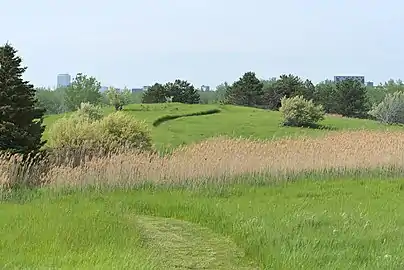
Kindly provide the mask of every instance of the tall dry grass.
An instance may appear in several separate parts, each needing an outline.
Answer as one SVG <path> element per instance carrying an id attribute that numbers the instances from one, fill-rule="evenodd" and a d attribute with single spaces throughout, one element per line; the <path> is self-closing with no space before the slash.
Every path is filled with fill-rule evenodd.
<path id="1" fill-rule="evenodd" d="M 80 186 L 90 184 L 125 185 L 141 184 L 146 182 L 161 183 L 183 183 L 190 180 L 197 184 L 200 179 L 224 179 L 246 173 L 261 173 L 280 174 L 286 172 L 300 172 L 310 170 L 319 170 L 340 168 L 347 169 L 369 169 L 390 166 L 404 168 L 404 132 L 363 131 L 351 131 L 349 132 L 333 132 L 324 137 L 310 138 L 285 139 L 272 141 L 257 141 L 241 139 L 213 138 L 203 142 L 177 149 L 171 155 L 160 156 L 156 153 L 151 154 L 128 152 L 119 153 L 106 157 L 91 159 L 77 166 L 73 166 L 67 162 L 55 164 L 50 160 L 46 166 L 42 165 L 25 171 L 24 180 L 32 176 L 37 183 L 55 186 Z M 13 186 L 9 183 L 16 180 L 15 168 L 18 160 L 10 160 L 3 157 L 0 162 L 0 182 L 2 186 Z"/>

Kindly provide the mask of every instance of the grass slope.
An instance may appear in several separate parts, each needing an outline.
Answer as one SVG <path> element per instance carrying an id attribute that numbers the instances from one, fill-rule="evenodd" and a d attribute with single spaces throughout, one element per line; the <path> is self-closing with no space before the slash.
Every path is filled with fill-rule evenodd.
<path id="1" fill-rule="evenodd" d="M 174 190 L 158 189 L 72 192 L 63 196 L 45 192 L 35 199 L 22 204 L 3 203 L 0 207 L 0 265 L 6 268 L 45 268 L 80 269 L 96 268 L 107 269 L 165 269 L 176 266 L 200 269 L 207 263 L 213 269 L 234 269 L 251 260 L 262 269 L 404 269 L 404 216 L 400 214 L 404 211 L 404 179 L 365 179 L 336 179 L 328 181 L 309 181 L 305 179 L 268 186 L 233 185 L 223 189 Z M 247 257 L 243 259 L 236 245 L 244 250 Z M 185 220 L 209 229 L 202 228 L 179 220 Z M 172 219 L 151 218 L 155 216 Z"/>
<path id="2" fill-rule="evenodd" d="M 0 269 L 28 268 L 33 269 L 49 269 L 53 268 L 64 269 L 198 269 L 255 269 L 251 267 L 242 268 L 244 253 L 229 239 L 213 233 L 209 230 L 188 222 L 171 219 L 142 216 L 137 216 L 130 212 L 119 211 L 120 206 L 115 203 L 111 204 L 102 196 L 89 199 L 81 198 L 79 194 L 53 200 L 39 199 L 23 205 L 8 203 L 0 204 Z"/>
<path id="3" fill-rule="evenodd" d="M 325 120 L 319 123 L 325 127 L 324 129 L 316 129 L 285 127 L 280 126 L 281 120 L 281 114 L 277 112 L 244 107 L 211 105 L 190 105 L 174 103 L 170 104 L 134 104 L 124 107 L 126 112 L 141 120 L 145 120 L 151 129 L 153 141 L 158 149 L 163 149 L 175 147 L 200 141 L 212 137 L 224 135 L 232 137 L 238 137 L 264 139 L 270 139 L 288 136 L 292 137 L 299 136 L 307 136 L 320 135 L 333 130 L 360 129 L 367 129 L 372 130 L 379 129 L 404 130 L 402 127 L 396 126 L 387 127 L 374 121 L 369 120 L 353 119 L 331 116 L 327 116 Z M 208 115 L 204 115 L 188 117 L 183 117 L 169 121 L 157 127 L 153 127 L 153 122 L 159 118 L 168 115 L 180 115 L 193 114 L 204 111 L 214 110 L 220 108 L 220 113 Z M 44 137 L 46 139 L 48 130 L 52 123 L 64 115 L 52 115 L 46 117 L 44 122 L 48 127 L 45 132 Z M 113 108 L 104 109 L 106 114 L 112 112 Z"/>

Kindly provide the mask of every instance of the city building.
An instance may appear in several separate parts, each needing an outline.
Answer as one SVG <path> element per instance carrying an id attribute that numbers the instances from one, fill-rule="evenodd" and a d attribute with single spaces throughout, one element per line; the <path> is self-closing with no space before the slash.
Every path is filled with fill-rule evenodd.
<path id="1" fill-rule="evenodd" d="M 374 87 L 374 83 L 372 81 L 368 81 L 366 84 L 367 87 Z"/>
<path id="2" fill-rule="evenodd" d="M 101 86 L 100 91 L 101 93 L 107 91 L 108 89 L 108 87 L 106 86 Z"/>
<path id="3" fill-rule="evenodd" d="M 57 85 L 58 89 L 60 87 L 66 87 L 70 85 L 71 83 L 71 76 L 68 74 L 58 74 L 57 77 Z"/>
<path id="4" fill-rule="evenodd" d="M 141 92 L 145 89 L 141 88 L 132 88 L 131 91 L 133 93 Z"/>
<path id="5" fill-rule="evenodd" d="M 201 91 L 210 91 L 210 86 L 204 85 L 201 86 Z"/>
<path id="6" fill-rule="evenodd" d="M 334 81 L 335 83 L 345 80 L 349 79 L 356 80 L 363 84 L 365 84 L 365 77 L 363 76 L 334 76 Z"/>

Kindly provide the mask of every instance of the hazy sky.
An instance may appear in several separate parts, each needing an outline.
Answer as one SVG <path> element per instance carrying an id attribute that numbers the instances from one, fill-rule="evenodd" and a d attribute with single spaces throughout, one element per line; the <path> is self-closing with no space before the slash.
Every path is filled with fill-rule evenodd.
<path id="1" fill-rule="evenodd" d="M 180 78 L 189 80 L 197 86 L 204 84 L 214 87 L 224 81 L 232 82 L 248 71 L 253 71 L 261 78 L 268 78 L 285 73 L 292 73 L 317 82 L 335 75 L 366 75 L 365 79 L 378 83 L 393 78 L 404 78 L 404 2 L 393 0 L 254 0 L 112 0 L 0 0 L 0 44 L 8 41 L 17 48 L 28 68 L 25 78 L 39 86 L 55 86 L 57 73 L 69 73 L 73 75 L 79 72 L 94 76 L 104 85 L 136 87 Z"/>

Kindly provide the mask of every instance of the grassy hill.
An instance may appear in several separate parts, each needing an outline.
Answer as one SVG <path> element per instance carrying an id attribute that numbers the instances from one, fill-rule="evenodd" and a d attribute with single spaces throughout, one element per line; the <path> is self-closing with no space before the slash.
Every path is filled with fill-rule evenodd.
<path id="1" fill-rule="evenodd" d="M 7 269 L 250 269 L 404 269 L 404 217 L 403 213 L 404 183 L 404 144 L 403 127 L 381 125 L 374 121 L 327 116 L 320 129 L 282 127 L 280 113 L 244 107 L 209 105 L 154 104 L 127 106 L 124 112 L 149 124 L 155 145 L 161 150 L 186 144 L 185 148 L 177 148 L 169 155 L 126 153 L 89 161 L 76 167 L 71 167 L 68 162 L 59 166 L 52 166 L 43 174 L 37 174 L 35 168 L 29 168 L 23 178 L 38 177 L 46 186 L 36 189 L 0 193 L 0 268 Z M 0 159 L 0 184 L 16 174 L 15 164 Z M 48 127 L 63 115 L 50 115 L 44 120 Z M 262 139 L 269 141 L 234 140 L 239 137 Z M 205 140 L 220 135 L 231 137 Z M 105 114 L 111 113 L 113 108 L 105 108 Z M 162 117 L 168 121 L 155 124 Z M 271 139 L 293 137 L 283 140 Z"/>
<path id="2" fill-rule="evenodd" d="M 150 126 L 152 134 L 153 141 L 158 149 L 166 149 L 196 142 L 212 137 L 223 136 L 262 139 L 270 139 L 284 137 L 292 137 L 310 135 L 321 135 L 331 131 L 364 129 L 373 130 L 404 130 L 404 128 L 397 126 L 386 126 L 370 120 L 344 118 L 336 116 L 327 116 L 325 120 L 320 123 L 324 129 L 312 129 L 306 128 L 284 127 L 280 126 L 281 120 L 281 114 L 278 112 L 252 108 L 227 105 L 226 106 L 214 105 L 190 105 L 175 103 L 170 104 L 133 104 L 125 107 L 125 112 L 132 115 L 137 119 L 144 120 Z M 184 117 L 167 121 L 156 127 L 153 126 L 153 122 L 159 118 L 168 115 L 184 115 L 212 110 L 219 108 L 220 112 L 215 114 Z M 46 139 L 48 130 L 52 123 L 64 115 L 51 115 L 46 117 L 44 121 L 48 128 L 45 132 L 44 136 Z M 113 112 L 113 107 L 104 109 L 106 114 Z"/>

